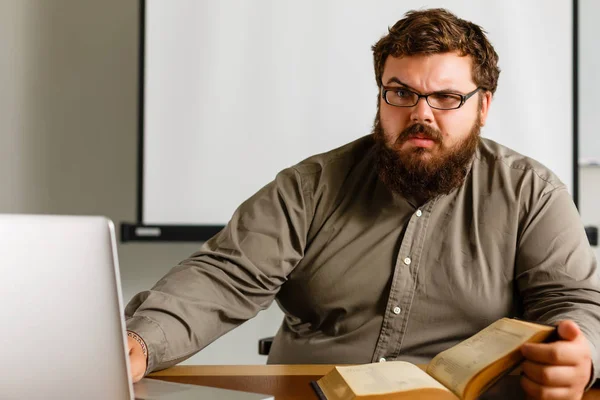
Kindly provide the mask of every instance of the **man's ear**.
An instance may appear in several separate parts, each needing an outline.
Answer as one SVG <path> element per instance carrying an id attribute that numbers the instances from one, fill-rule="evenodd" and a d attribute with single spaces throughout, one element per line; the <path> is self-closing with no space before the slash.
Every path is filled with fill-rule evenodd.
<path id="1" fill-rule="evenodd" d="M 486 91 L 481 94 L 480 93 L 481 99 L 481 103 L 480 118 L 481 126 L 485 125 L 489 110 L 492 100 L 492 94 L 490 91 Z"/>

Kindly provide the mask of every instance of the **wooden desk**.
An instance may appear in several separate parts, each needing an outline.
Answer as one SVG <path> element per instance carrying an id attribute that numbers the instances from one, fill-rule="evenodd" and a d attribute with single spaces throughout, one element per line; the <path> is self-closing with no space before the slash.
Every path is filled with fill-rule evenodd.
<path id="1" fill-rule="evenodd" d="M 228 389 L 254 392 L 274 395 L 276 400 L 301 399 L 317 399 L 309 384 L 311 380 L 319 379 L 334 367 L 330 365 L 257 365 L 223 366 L 215 365 L 213 366 L 177 366 L 161 371 L 150 374 L 149 378 L 155 378 L 174 382 L 194 384 Z"/>
<path id="2" fill-rule="evenodd" d="M 307 399 L 317 399 L 309 385 L 309 381 L 318 379 L 331 370 L 334 365 L 261 365 L 221 366 L 215 365 L 213 366 L 176 366 L 169 369 L 153 373 L 148 377 L 174 382 L 184 383 L 261 393 L 274 395 L 276 400 Z M 494 400 L 506 399 L 517 400 L 523 398 L 519 385 L 519 376 L 507 376 L 486 394 L 485 399 Z M 593 388 L 584 396 L 584 400 L 600 400 L 600 389 Z M 502 390 L 494 391 L 500 385 Z"/>

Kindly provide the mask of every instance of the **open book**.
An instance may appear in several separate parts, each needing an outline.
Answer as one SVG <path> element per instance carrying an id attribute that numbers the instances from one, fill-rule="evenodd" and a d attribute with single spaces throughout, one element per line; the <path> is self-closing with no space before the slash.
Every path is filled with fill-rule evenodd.
<path id="1" fill-rule="evenodd" d="M 408 362 L 392 361 L 354 366 L 338 366 L 316 382 L 310 382 L 319 397 L 326 400 L 376 399 L 397 399 L 418 398 L 424 400 L 432 399 L 469 400 L 476 398 L 491 386 L 501 377 L 515 367 L 523 359 L 519 347 L 526 342 L 541 342 L 555 339 L 556 327 L 533 323 L 516 319 L 502 318 L 471 337 L 453 347 L 440 353 L 432 359 L 425 371 Z"/>

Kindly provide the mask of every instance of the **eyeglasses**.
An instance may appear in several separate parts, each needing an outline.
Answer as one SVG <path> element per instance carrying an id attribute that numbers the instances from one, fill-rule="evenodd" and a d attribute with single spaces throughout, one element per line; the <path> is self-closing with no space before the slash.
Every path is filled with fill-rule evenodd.
<path id="1" fill-rule="evenodd" d="M 403 87 L 384 87 L 382 89 L 382 96 L 388 105 L 400 107 L 412 107 L 416 105 L 421 98 L 424 98 L 430 107 L 439 110 L 448 110 L 457 109 L 464 105 L 464 103 L 482 88 L 480 86 L 471 92 L 464 95 L 456 93 L 440 92 L 435 92 L 428 94 L 422 95 Z"/>

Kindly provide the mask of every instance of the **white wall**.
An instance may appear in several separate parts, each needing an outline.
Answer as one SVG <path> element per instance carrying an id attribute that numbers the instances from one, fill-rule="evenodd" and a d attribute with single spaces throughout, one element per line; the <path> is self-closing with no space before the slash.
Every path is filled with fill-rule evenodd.
<path id="1" fill-rule="evenodd" d="M 579 38 L 580 42 L 579 67 L 579 79 L 580 100 L 579 104 L 580 138 L 580 159 L 600 161 L 600 131 L 597 117 L 600 106 L 600 73 L 600 58 L 598 40 L 600 33 L 600 28 L 597 21 L 600 16 L 600 1 L 594 0 L 579 0 Z"/>
<path id="2" fill-rule="evenodd" d="M 105 0 L 101 2 L 88 0 L 0 0 L 0 134 L 0 212 L 76 214 L 105 214 L 115 221 L 135 221 L 136 189 L 138 6 L 137 0 Z M 119 245 L 124 300 L 128 300 L 137 292 L 149 287 L 181 259 L 186 257 L 199 247 L 195 244 L 137 244 Z M 275 306 L 222 338 L 188 361 L 193 364 L 248 364 L 265 363 L 266 357 L 257 355 L 257 338 L 274 335 L 279 326 L 282 314 Z"/>

